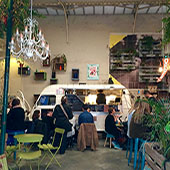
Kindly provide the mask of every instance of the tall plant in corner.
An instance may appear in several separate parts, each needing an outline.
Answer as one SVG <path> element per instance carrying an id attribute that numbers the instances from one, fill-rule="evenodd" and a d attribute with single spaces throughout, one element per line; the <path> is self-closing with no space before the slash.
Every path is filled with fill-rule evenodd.
<path id="1" fill-rule="evenodd" d="M 14 0 L 13 3 L 13 8 L 12 15 L 13 13 L 13 18 L 12 23 L 13 21 L 13 28 L 12 26 L 13 33 L 16 29 L 17 28 L 22 31 L 23 29 L 24 31 L 24 26 L 23 21 L 30 16 L 30 5 L 29 0 L 23 0 L 25 1 L 19 0 Z M 4 38 L 5 33 L 7 30 L 7 24 L 8 12 L 9 0 L 0 0 L 0 38 Z M 40 15 L 35 11 L 33 11 L 33 15 L 36 16 L 40 17 L 42 15 Z"/>
<path id="2" fill-rule="evenodd" d="M 165 127 L 170 120 L 170 99 L 160 99 L 156 102 L 153 101 L 149 101 L 149 103 L 152 108 L 153 115 L 148 116 L 148 114 L 145 118 L 147 119 L 147 124 L 151 129 L 150 136 L 151 142 L 152 140 L 159 143 L 159 149 L 162 154 L 166 157 L 169 158 L 170 155 L 168 154 L 170 146 L 170 141 L 169 136 L 165 130 Z"/>

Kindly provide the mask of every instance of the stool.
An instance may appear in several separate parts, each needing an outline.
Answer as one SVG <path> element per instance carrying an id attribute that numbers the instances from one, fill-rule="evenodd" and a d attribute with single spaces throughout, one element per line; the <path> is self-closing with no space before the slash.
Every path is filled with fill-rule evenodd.
<path id="1" fill-rule="evenodd" d="M 126 155 L 126 159 L 128 155 L 128 150 L 129 152 L 128 163 L 128 167 L 130 163 L 132 158 L 133 146 L 133 139 L 132 138 L 128 138 L 127 148 Z"/>
<path id="2" fill-rule="evenodd" d="M 136 169 L 139 169 L 140 165 L 141 162 L 141 170 L 145 169 L 144 168 L 145 162 L 145 147 L 144 147 L 146 142 L 148 142 L 148 141 L 141 139 L 138 140 L 141 142 L 141 146 L 139 151 L 138 164 L 138 168 Z"/>
<path id="3" fill-rule="evenodd" d="M 147 141 L 142 139 L 136 138 L 135 137 L 134 152 L 134 160 L 133 164 L 134 170 L 136 170 L 137 158 L 137 156 L 139 144 L 139 141 L 142 148 L 142 151 L 139 152 L 138 162 L 138 166 L 137 169 L 139 169 L 140 163 L 140 158 L 141 160 L 141 170 L 145 169 L 144 168 L 145 158 L 145 151 L 143 147 L 144 147 L 144 145 Z M 133 149 L 133 139 L 130 139 L 130 151 L 128 161 L 128 166 L 130 162 L 131 162 Z"/>
<path id="4" fill-rule="evenodd" d="M 106 132 L 106 138 L 104 144 L 104 148 L 106 145 L 108 137 L 110 139 L 109 141 L 110 149 L 111 147 L 112 141 L 112 137 L 114 140 L 114 136 L 113 135 Z"/>

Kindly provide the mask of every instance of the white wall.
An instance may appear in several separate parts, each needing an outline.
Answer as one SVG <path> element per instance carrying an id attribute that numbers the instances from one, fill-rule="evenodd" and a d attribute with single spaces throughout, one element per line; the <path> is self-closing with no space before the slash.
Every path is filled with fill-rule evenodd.
<path id="1" fill-rule="evenodd" d="M 44 19 L 38 19 L 40 27 L 45 36 L 45 38 L 49 43 L 52 56 L 56 55 L 60 53 L 65 53 L 67 60 L 67 68 L 66 72 L 56 72 L 56 78 L 58 79 L 58 83 L 62 84 L 77 83 L 97 84 L 98 83 L 107 83 L 108 79 L 109 69 L 109 37 L 110 33 L 132 33 L 134 16 L 132 15 L 122 15 L 120 16 L 72 16 L 68 18 L 69 22 L 69 44 L 66 43 L 66 32 L 65 21 L 64 16 L 57 17 L 55 16 L 49 16 Z M 41 92 L 43 88 L 50 84 L 51 72 L 51 67 L 43 67 L 40 61 L 35 63 L 31 61 L 24 62 L 31 67 L 31 76 L 21 76 L 17 74 L 17 68 L 19 65 L 14 62 L 11 64 L 10 73 L 10 78 L 9 91 L 10 95 L 15 95 L 17 90 L 20 89 L 23 91 L 26 98 L 31 105 L 33 104 L 33 94 L 37 94 Z M 161 15 L 138 15 L 136 25 L 136 32 L 146 32 L 158 32 L 161 27 Z M 99 64 L 99 81 L 93 80 L 94 81 L 87 80 L 87 64 Z M 33 77 L 33 73 L 36 69 L 41 70 L 45 70 L 47 73 L 47 81 L 35 81 Z M 79 81 L 77 82 L 71 80 L 71 72 L 72 68 L 77 68 L 80 70 Z"/>

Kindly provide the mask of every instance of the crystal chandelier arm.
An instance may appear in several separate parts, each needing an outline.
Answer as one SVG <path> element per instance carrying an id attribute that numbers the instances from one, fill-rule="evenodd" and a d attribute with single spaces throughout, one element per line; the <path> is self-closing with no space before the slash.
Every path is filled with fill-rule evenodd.
<path id="1" fill-rule="evenodd" d="M 19 33 L 18 29 L 17 29 L 13 39 L 12 38 L 10 47 L 11 51 L 11 55 L 12 54 L 17 58 L 21 56 L 27 59 L 33 58 L 34 61 L 36 61 L 38 56 L 41 60 L 45 60 L 48 57 L 49 53 L 49 46 L 45 40 L 43 35 L 41 32 L 41 30 L 40 29 L 38 34 L 36 31 L 36 30 L 38 27 L 38 22 L 34 19 L 32 17 L 32 0 L 30 0 L 31 2 L 31 7 L 30 16 L 31 18 L 24 19 L 25 30 L 20 34 Z M 14 40 L 15 38 L 15 42 Z"/>

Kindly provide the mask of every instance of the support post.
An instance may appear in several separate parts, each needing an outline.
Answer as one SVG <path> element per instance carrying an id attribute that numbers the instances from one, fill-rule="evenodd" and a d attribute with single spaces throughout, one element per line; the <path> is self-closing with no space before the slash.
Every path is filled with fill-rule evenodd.
<path id="1" fill-rule="evenodd" d="M 6 43 L 6 50 L 5 65 L 4 82 L 3 99 L 3 107 L 1 123 L 1 133 L 0 150 L 0 155 L 2 155 L 4 153 L 5 143 L 6 125 L 7 112 L 8 100 L 8 94 L 9 78 L 10 62 L 10 55 L 9 42 L 11 41 L 12 33 L 12 16 L 13 4 L 13 0 L 8 0 L 8 15 L 7 26 Z"/>

